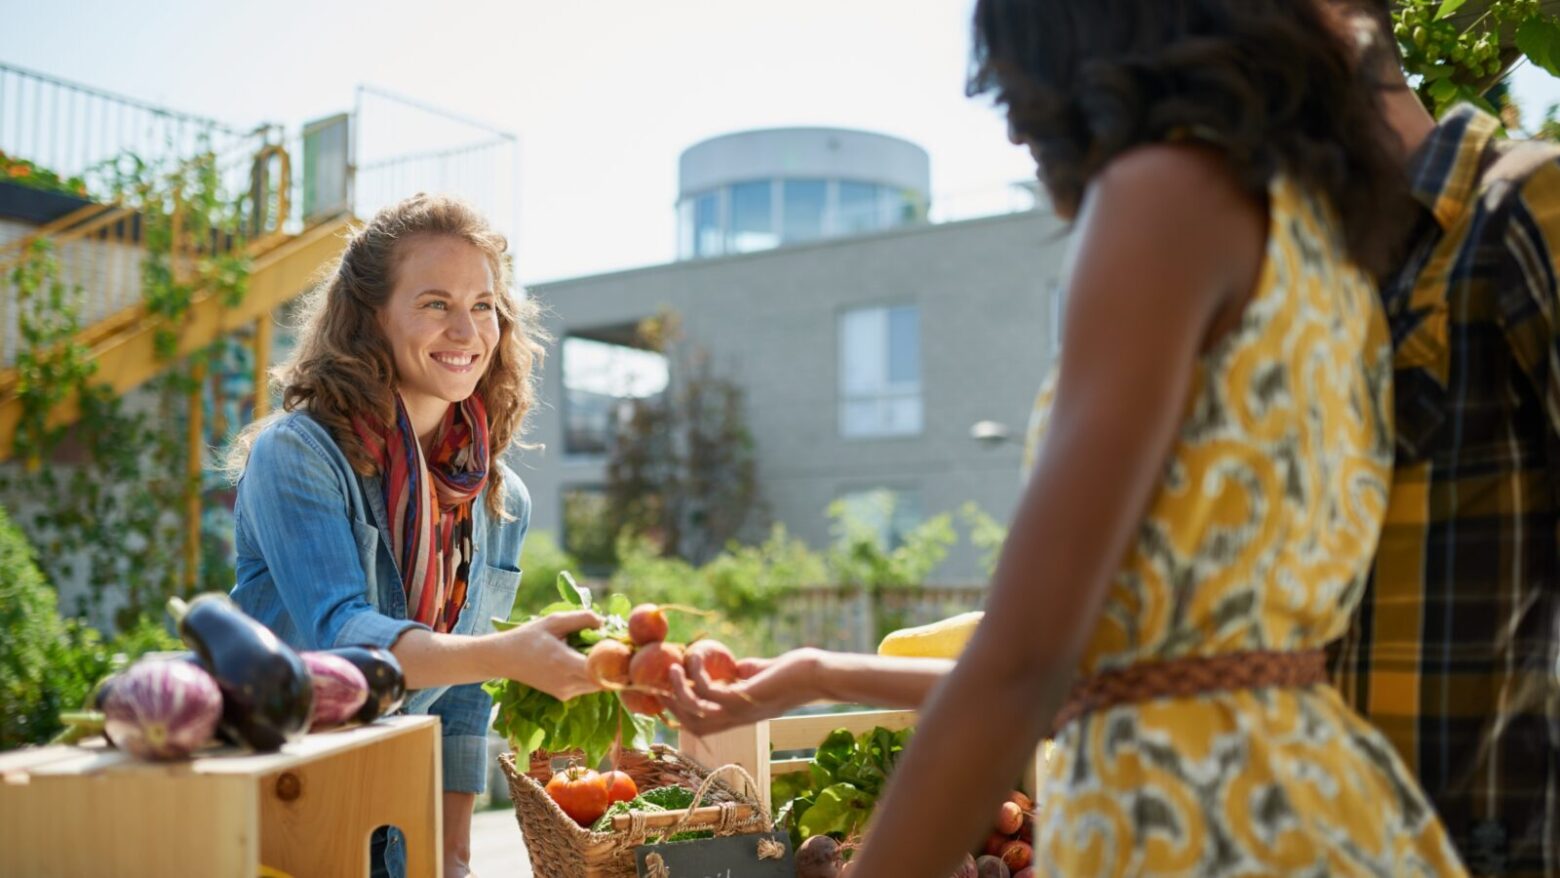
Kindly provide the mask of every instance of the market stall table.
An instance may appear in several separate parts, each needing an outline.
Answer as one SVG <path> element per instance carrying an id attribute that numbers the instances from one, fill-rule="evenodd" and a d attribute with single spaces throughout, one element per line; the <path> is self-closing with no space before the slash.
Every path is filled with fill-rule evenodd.
<path id="1" fill-rule="evenodd" d="M 207 878 L 257 878 L 263 866 L 294 878 L 366 875 L 369 835 L 379 825 L 395 825 L 406 834 L 409 876 L 440 876 L 441 771 L 439 721 L 427 715 L 384 718 L 368 726 L 311 734 L 273 754 L 252 754 L 233 748 L 209 751 L 190 760 L 168 763 L 142 762 L 106 746 L 30 748 L 0 755 L 0 874 L 49 878 L 73 876 L 141 876 L 198 875 Z"/>

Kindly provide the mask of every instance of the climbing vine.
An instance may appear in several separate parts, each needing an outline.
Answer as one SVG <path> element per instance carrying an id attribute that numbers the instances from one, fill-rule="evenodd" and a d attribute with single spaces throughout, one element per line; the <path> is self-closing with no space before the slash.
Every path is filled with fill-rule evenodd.
<path id="1" fill-rule="evenodd" d="M 1417 78 L 1417 88 L 1422 99 L 1438 113 L 1459 102 L 1472 102 L 1492 111 L 1505 110 L 1504 94 L 1491 93 L 1503 76 L 1525 60 L 1555 75 L 1560 75 L 1560 17 L 1554 13 L 1560 4 L 1538 0 L 1399 0 L 1394 11 L 1394 33 L 1403 53 L 1405 68 Z M 1511 125 L 1511 114 L 1503 113 Z"/>
<path id="2" fill-rule="evenodd" d="M 160 607 L 167 596 L 186 590 L 188 571 L 183 549 L 190 491 L 201 493 L 203 510 L 210 492 L 191 472 L 187 434 L 192 405 L 201 405 L 206 365 L 226 352 L 226 339 L 178 359 L 179 327 L 198 295 L 215 294 L 226 305 L 237 305 L 247 289 L 249 266 L 243 250 L 248 193 L 235 196 L 226 191 L 217 155 L 209 150 L 193 159 L 173 164 L 152 164 L 130 154 L 99 166 L 88 177 L 93 195 L 131 207 L 139 240 L 141 302 L 148 319 L 156 320 L 155 354 L 167 367 L 141 390 L 121 397 L 99 380 L 88 350 L 80 344 L 82 291 L 63 282 L 59 253 L 47 238 L 32 245 L 10 276 L 17 293 L 20 348 L 15 359 L 21 412 L 12 454 L 26 466 L 9 469 L 0 484 L 9 506 L 39 552 L 39 561 L 51 581 L 84 580 L 89 587 L 85 603 L 65 609 L 79 613 L 113 611 L 116 624 L 128 628 L 146 609 Z M 197 588 L 229 588 L 233 579 L 225 540 L 203 531 Z M 69 427 L 49 424 L 51 412 L 74 397 L 80 414 Z"/>

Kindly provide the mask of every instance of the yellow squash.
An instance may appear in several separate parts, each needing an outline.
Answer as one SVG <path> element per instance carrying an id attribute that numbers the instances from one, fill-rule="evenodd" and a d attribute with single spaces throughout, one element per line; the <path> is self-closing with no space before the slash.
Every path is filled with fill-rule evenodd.
<path id="1" fill-rule="evenodd" d="M 983 612 L 975 611 L 961 614 L 928 624 L 894 631 L 885 637 L 878 647 L 878 654 L 888 656 L 944 658 L 951 659 L 957 658 L 983 617 Z"/>

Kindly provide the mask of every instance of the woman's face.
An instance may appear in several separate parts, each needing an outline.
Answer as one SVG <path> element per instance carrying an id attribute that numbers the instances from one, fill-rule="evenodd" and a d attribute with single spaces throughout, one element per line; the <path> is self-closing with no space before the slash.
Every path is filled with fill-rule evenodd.
<path id="1" fill-rule="evenodd" d="M 443 412 L 446 405 L 468 399 L 487 370 L 501 335 L 492 274 L 483 252 L 465 240 L 448 236 L 418 236 L 399 242 L 394 287 L 378 317 L 393 355 L 399 389 L 415 424 L 418 412 Z"/>

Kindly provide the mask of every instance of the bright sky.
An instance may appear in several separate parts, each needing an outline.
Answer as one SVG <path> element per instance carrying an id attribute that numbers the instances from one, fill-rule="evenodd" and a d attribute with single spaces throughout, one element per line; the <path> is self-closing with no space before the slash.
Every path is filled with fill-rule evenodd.
<path id="1" fill-rule="evenodd" d="M 265 2 L 53 0 L 7 5 L 0 61 L 243 126 L 274 120 L 295 129 L 304 120 L 352 109 L 355 85 L 366 83 L 489 122 L 518 136 L 520 157 L 517 268 L 522 281 L 531 282 L 669 261 L 674 255 L 677 157 L 684 148 L 709 136 L 749 128 L 813 124 L 862 128 L 908 138 L 931 153 L 933 199 L 966 200 L 1033 176 L 1028 153 L 1007 144 L 1003 120 L 987 101 L 964 97 L 970 0 L 794 0 L 766 5 L 735 0 L 579 0 L 488 2 L 269 0 Z M 1560 83 L 1528 68 L 1516 76 L 1517 99 L 1533 116 L 1560 99 Z"/>

